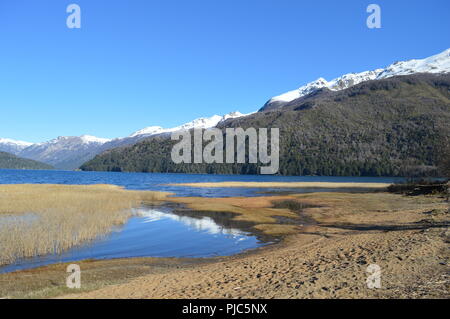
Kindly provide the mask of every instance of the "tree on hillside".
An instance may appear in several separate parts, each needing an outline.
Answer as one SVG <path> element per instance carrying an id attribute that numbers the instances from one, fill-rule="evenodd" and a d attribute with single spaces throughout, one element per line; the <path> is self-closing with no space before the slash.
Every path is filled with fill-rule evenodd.
<path id="1" fill-rule="evenodd" d="M 439 158 L 439 162 L 438 164 L 440 173 L 445 177 L 449 177 L 450 179 L 450 140 L 448 139 L 442 144 Z"/>
<path id="2" fill-rule="evenodd" d="M 439 158 L 438 162 L 438 166 L 440 174 L 444 177 L 450 178 L 450 138 L 446 138 L 442 144 Z M 447 191 L 447 201 L 449 201 L 450 199 L 450 181 L 449 179 L 447 186 L 448 184 Z M 450 213 L 450 206 L 449 204 L 448 212 Z"/>

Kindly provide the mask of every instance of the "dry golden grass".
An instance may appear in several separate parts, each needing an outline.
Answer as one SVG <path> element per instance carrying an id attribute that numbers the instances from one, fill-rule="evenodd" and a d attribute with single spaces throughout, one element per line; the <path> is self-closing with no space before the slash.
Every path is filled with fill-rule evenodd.
<path id="1" fill-rule="evenodd" d="M 233 188 L 237 187 L 248 188 L 316 188 L 337 189 L 341 188 L 352 189 L 383 189 L 387 188 L 391 184 L 383 183 L 346 183 L 324 182 L 219 182 L 215 183 L 191 183 L 169 184 L 172 186 L 185 186 L 190 187 L 213 188 Z"/>
<path id="2" fill-rule="evenodd" d="M 291 218 L 296 218 L 298 215 L 288 209 L 282 208 L 274 208 L 274 202 L 292 198 L 288 196 L 270 196 L 272 197 L 236 198 L 210 198 L 188 197 L 173 197 L 167 200 L 174 202 L 186 204 L 191 209 L 196 211 L 215 212 L 228 212 L 237 214 L 233 219 L 237 221 L 244 221 L 259 224 L 276 224 L 276 219 L 272 216 L 279 216 Z"/>
<path id="3" fill-rule="evenodd" d="M 131 216 L 133 207 L 137 207 L 146 202 L 158 202 L 166 199 L 169 193 L 128 191 L 116 186 L 108 185 L 75 186 L 63 185 L 1 185 L 0 190 L 0 265 L 12 263 L 19 258 L 29 257 L 62 252 L 72 247 L 94 239 L 111 231 L 113 227 L 123 224 Z"/>

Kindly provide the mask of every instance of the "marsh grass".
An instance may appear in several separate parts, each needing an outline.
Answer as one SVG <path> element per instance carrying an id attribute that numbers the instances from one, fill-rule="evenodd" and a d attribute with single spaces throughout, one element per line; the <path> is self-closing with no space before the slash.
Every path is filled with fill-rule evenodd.
<path id="1" fill-rule="evenodd" d="M 131 215 L 133 207 L 137 207 L 145 203 L 154 203 L 163 201 L 169 193 L 128 191 L 116 186 L 108 185 L 73 186 L 69 185 L 1 185 L 0 190 L 0 265 L 10 264 L 21 258 L 39 256 L 50 254 L 58 254 L 77 245 L 88 242 L 109 233 L 113 227 L 124 224 Z"/>

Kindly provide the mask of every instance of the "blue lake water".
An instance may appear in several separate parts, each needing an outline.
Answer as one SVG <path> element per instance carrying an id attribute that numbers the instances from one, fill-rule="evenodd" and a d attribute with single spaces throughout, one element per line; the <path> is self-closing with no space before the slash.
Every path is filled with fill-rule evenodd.
<path id="1" fill-rule="evenodd" d="M 151 173 L 135 173 L 99 172 L 55 171 L 11 170 L 0 170 L 0 184 L 21 184 L 25 183 L 36 184 L 110 184 L 122 186 L 128 189 L 139 190 L 149 190 L 173 192 L 178 196 L 224 197 L 245 196 L 258 196 L 258 192 L 266 192 L 272 189 L 250 188 L 198 188 L 174 186 L 166 185 L 176 183 L 215 182 L 237 181 L 250 182 L 358 182 L 389 183 L 403 180 L 402 178 L 368 177 L 327 177 L 305 176 L 285 176 L 263 175 L 219 175 L 195 174 Z M 297 192 L 306 191 L 311 191 L 309 190 L 296 189 Z M 320 190 L 314 189 L 315 192 Z"/>
<path id="2" fill-rule="evenodd" d="M 77 247 L 59 255 L 51 255 L 22 260 L 0 268 L 0 273 L 32 268 L 48 264 L 89 259 L 101 259 L 139 257 L 207 257 L 232 255 L 250 249 L 259 247 L 269 242 L 262 242 L 258 236 L 238 228 L 226 227 L 206 216 L 186 216 L 174 213 L 171 207 L 162 207 L 158 208 L 142 208 L 123 226 L 112 230 L 111 233 L 90 243 Z M 0 170 L 0 184 L 112 184 L 135 190 L 171 191 L 177 196 L 223 197 L 236 196 L 260 196 L 269 191 L 286 191 L 286 189 L 246 188 L 198 188 L 179 186 L 168 186 L 169 183 L 216 182 L 233 181 L 260 182 L 292 182 L 301 181 L 324 182 L 378 182 L 382 183 L 400 181 L 400 178 L 340 177 L 305 177 L 258 175 L 210 175 L 96 172 L 51 171 L 4 170 Z M 14 222 L 10 217 L 0 215 L 0 224 Z M 316 189 L 295 189 L 295 192 L 331 191 Z"/>

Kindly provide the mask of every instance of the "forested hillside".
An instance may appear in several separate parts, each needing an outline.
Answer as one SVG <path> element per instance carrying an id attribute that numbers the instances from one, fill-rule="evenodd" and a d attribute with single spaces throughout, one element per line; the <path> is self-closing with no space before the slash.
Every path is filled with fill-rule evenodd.
<path id="1" fill-rule="evenodd" d="M 49 165 L 39 162 L 32 160 L 22 158 L 15 156 L 15 155 L 4 152 L 0 152 L 0 169 L 34 169 L 38 170 L 39 169 L 53 169 L 53 167 Z"/>
<path id="2" fill-rule="evenodd" d="M 439 145 L 443 138 L 450 136 L 450 75 L 417 74 L 361 83 L 346 90 L 335 92 L 325 89 L 291 102 L 279 109 L 261 112 L 246 117 L 229 120 L 221 124 L 219 128 L 233 127 L 280 128 L 280 174 L 285 175 L 383 176 L 401 176 L 433 172 L 438 154 Z M 170 157 L 171 147 L 176 143 L 165 137 L 154 137 L 129 147 L 114 149 L 97 156 L 82 166 L 83 170 L 153 172 L 215 173 L 224 174 L 258 174 L 257 164 L 174 164 Z"/>

